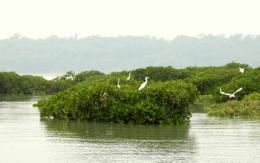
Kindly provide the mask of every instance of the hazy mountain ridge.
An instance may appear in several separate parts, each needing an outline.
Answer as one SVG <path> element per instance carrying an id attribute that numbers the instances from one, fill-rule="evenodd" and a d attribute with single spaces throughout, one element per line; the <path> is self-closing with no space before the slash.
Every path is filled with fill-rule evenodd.
<path id="1" fill-rule="evenodd" d="M 197 66 L 220 65 L 233 61 L 250 64 L 252 66 L 260 66 L 260 35 L 254 36 L 249 35 L 245 36 L 237 34 L 229 37 L 206 35 L 199 37 L 179 36 L 172 40 L 167 40 L 148 37 L 135 37 L 131 36 L 117 37 L 101 37 L 95 36 L 83 38 L 78 38 L 74 37 L 68 38 L 59 38 L 55 36 L 44 39 L 39 39 L 35 40 L 18 36 L 17 35 L 8 39 L 0 40 L 0 71 L 16 71 L 20 73 L 34 73 L 63 72 L 71 70 L 76 71 L 91 70 L 95 69 L 105 72 L 109 72 L 148 66 L 163 66 L 170 65 L 174 67 Z"/>

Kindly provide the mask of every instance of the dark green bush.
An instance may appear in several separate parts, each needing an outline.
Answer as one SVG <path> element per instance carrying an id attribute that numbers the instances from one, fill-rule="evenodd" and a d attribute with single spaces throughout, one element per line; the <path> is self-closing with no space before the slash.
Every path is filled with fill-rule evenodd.
<path id="1" fill-rule="evenodd" d="M 38 76 L 24 75 L 23 76 L 19 75 L 14 72 L 0 72 L 0 94 L 6 94 L 23 95 L 27 95 L 44 94 L 48 93 L 48 90 L 50 86 L 50 82 L 46 80 L 42 77 Z"/>
<path id="2" fill-rule="evenodd" d="M 226 68 L 237 69 L 241 67 L 247 70 L 252 68 L 247 64 L 243 64 L 235 62 L 232 62 L 227 64 L 224 66 Z"/>
<path id="3" fill-rule="evenodd" d="M 92 78 L 93 77 L 102 76 L 106 75 L 104 73 L 97 71 L 84 71 L 82 72 L 81 72 L 77 74 L 76 74 L 74 79 L 77 83 L 85 81 Z"/>
<path id="4" fill-rule="evenodd" d="M 132 71 L 132 74 L 135 80 L 145 80 L 143 79 L 147 76 L 153 77 L 150 79 L 153 81 L 165 81 L 174 80 L 183 79 L 189 76 L 188 75 L 183 69 L 175 69 L 170 66 L 167 67 L 152 67 L 140 68 Z"/>
<path id="5" fill-rule="evenodd" d="M 91 121 L 116 122 L 128 123 L 129 122 L 141 124 L 151 124 L 170 123 L 174 124 L 181 123 L 187 123 L 191 115 L 188 106 L 193 103 L 197 95 L 197 90 L 193 85 L 182 82 L 167 82 L 149 83 L 146 88 L 141 91 L 138 91 L 138 86 L 130 86 L 122 87 L 122 89 L 118 90 L 115 85 L 109 84 L 109 82 L 99 82 L 96 84 L 86 82 L 77 85 L 69 89 L 54 96 L 39 101 L 37 105 L 40 111 L 41 117 L 44 118 L 52 116 L 57 119 L 79 119 Z"/>

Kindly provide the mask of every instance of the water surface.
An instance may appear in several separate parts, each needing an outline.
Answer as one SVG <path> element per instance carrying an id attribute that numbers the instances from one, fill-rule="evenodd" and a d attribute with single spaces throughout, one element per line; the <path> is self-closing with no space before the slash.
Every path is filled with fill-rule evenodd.
<path id="1" fill-rule="evenodd" d="M 193 113 L 190 126 L 153 126 L 135 125 L 113 124 L 83 122 L 47 121 L 40 121 L 38 110 L 31 106 L 38 98 L 32 98 L 28 99 L 21 99 L 18 101 L 4 101 L 0 102 L 0 162 L 71 162 L 179 162 L 260 162 L 260 120 L 228 119 L 209 118 L 203 113 Z"/>

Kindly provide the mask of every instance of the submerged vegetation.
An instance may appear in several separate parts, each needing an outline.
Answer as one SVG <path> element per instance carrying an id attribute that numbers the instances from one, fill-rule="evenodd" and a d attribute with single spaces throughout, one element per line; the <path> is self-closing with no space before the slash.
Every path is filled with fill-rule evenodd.
<path id="1" fill-rule="evenodd" d="M 259 99 L 254 97 L 259 95 L 260 91 L 260 68 L 252 68 L 245 64 L 232 62 L 223 66 L 215 67 L 189 67 L 182 69 L 177 69 L 170 67 L 152 67 L 142 68 L 130 71 L 114 72 L 110 74 L 105 74 L 98 71 L 88 71 L 77 73 L 71 71 L 50 81 L 38 76 L 20 75 L 13 72 L 0 72 L 0 94 L 24 94 L 29 95 L 42 94 L 53 95 L 45 99 L 39 101 L 37 105 L 40 111 L 42 118 L 51 117 L 58 119 L 81 119 L 93 121 L 115 122 L 148 124 L 171 123 L 186 123 L 189 121 L 191 104 L 193 109 L 202 108 L 211 116 L 230 117 L 242 116 L 249 117 L 258 117 L 259 111 Z M 220 93 L 220 89 L 225 92 L 231 93 L 240 88 L 244 89 L 237 93 L 233 99 Z M 138 91 L 138 87 L 143 83 L 146 76 L 149 76 L 149 82 L 143 90 Z M 238 72 L 241 67 L 246 70 L 244 73 Z M 131 80 L 126 80 L 130 72 L 131 74 Z M 116 86 L 120 83 L 120 89 Z"/>

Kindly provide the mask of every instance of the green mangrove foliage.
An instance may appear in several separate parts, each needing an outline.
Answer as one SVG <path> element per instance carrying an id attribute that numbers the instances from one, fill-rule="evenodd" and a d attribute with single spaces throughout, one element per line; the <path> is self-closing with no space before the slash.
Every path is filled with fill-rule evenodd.
<path id="1" fill-rule="evenodd" d="M 51 80 L 51 83 L 50 88 L 49 88 L 51 93 L 56 93 L 62 91 L 71 87 L 81 82 L 88 80 L 92 80 L 92 78 L 99 77 L 106 75 L 98 71 L 84 71 L 77 74 L 75 72 L 71 71 L 70 71 L 65 74 L 61 76 L 56 77 L 55 79 Z"/>
<path id="2" fill-rule="evenodd" d="M 23 94 L 27 95 L 36 94 L 43 94 L 48 93 L 49 88 L 51 83 L 43 78 L 43 77 L 38 76 L 24 75 L 23 76 L 19 75 L 14 72 L 0 72 L 0 94 L 16 94 L 14 95 Z"/>
<path id="3" fill-rule="evenodd" d="M 130 122 L 143 124 L 150 123 L 174 123 L 187 122 L 190 116 L 188 105 L 194 103 L 193 109 L 206 108 L 215 108 L 222 107 L 222 109 L 216 109 L 217 114 L 213 113 L 215 110 L 210 109 L 210 115 L 216 115 L 221 111 L 221 116 L 233 111 L 235 116 L 244 113 L 243 109 L 237 110 L 240 108 L 247 110 L 251 107 L 256 107 L 249 102 L 258 100 L 248 99 L 248 95 L 254 93 L 260 93 L 260 68 L 252 68 L 248 65 L 232 62 L 223 66 L 215 67 L 189 67 L 181 69 L 176 69 L 172 67 L 149 67 L 128 71 L 114 72 L 110 74 L 104 74 L 98 71 L 87 71 L 76 73 L 71 71 L 50 81 L 46 80 L 42 77 L 26 75 L 19 75 L 13 72 L 0 72 L 0 95 L 4 95 L 8 94 L 15 95 L 26 95 L 55 94 L 49 98 L 39 101 L 38 105 L 43 118 L 51 116 L 58 119 L 83 119 L 91 121 L 118 122 L 122 122 L 126 123 Z M 242 86 L 243 90 L 236 94 L 235 100 L 220 94 L 219 89 L 222 88 L 223 92 L 232 93 Z M 144 80 L 146 76 L 150 77 L 147 87 L 139 93 L 138 88 Z M 119 78 L 121 89 L 116 88 Z M 239 72 L 240 67 L 245 69 L 244 73 Z M 131 80 L 126 80 L 130 72 L 131 74 Z M 244 104 L 249 104 L 245 108 Z"/>
<path id="4" fill-rule="evenodd" d="M 17 73 L 13 72 L 0 72 L 0 94 L 10 95 L 32 95 L 49 94 L 53 94 L 62 91 L 71 87 L 77 84 L 86 80 L 91 80 L 96 77 L 100 77 L 105 75 L 104 74 L 100 72 L 96 71 L 85 71 L 77 74 L 74 72 L 70 71 L 65 74 L 66 75 L 61 76 L 49 81 L 40 76 L 24 75 L 18 75 Z"/>
<path id="5" fill-rule="evenodd" d="M 214 104 L 209 105 L 207 108 L 208 115 L 212 116 L 225 117 L 243 117 L 256 118 L 260 118 L 260 68 L 257 68 L 253 69 L 247 69 L 244 73 L 239 75 L 235 77 L 229 82 L 217 88 L 214 93 L 214 98 L 216 103 Z M 219 94 L 219 90 L 221 87 L 223 91 L 227 92 L 232 93 L 236 90 L 242 86 L 243 90 L 236 94 L 235 100 L 223 95 Z"/>
<path id="6" fill-rule="evenodd" d="M 201 95 L 212 94 L 217 87 L 222 85 L 225 83 L 227 83 L 237 76 L 241 75 L 240 74 L 238 70 L 238 68 L 232 69 L 234 68 L 216 67 L 211 67 L 199 68 L 193 67 L 195 68 L 187 68 L 186 70 L 190 75 L 191 76 L 183 80 L 190 82 L 197 86 L 198 89 Z"/>
<path id="7" fill-rule="evenodd" d="M 201 95 L 213 94 L 216 88 L 227 83 L 240 74 L 238 70 L 239 67 L 244 67 L 246 70 L 246 72 L 251 69 L 248 65 L 244 64 L 236 63 L 233 62 L 226 65 L 219 67 L 189 67 L 182 69 L 175 69 L 170 66 L 166 67 L 152 67 L 140 68 L 135 70 L 129 71 L 115 72 L 106 75 L 98 71 L 87 71 L 76 73 L 71 71 L 52 80 L 48 81 L 41 77 L 31 76 L 21 76 L 15 73 L 11 72 L 6 72 L 0 73 L 0 94 L 33 94 L 41 92 L 41 94 L 54 94 L 61 91 L 65 90 L 79 83 L 92 80 L 93 81 L 99 80 L 99 78 L 110 78 L 112 83 L 116 83 L 118 77 L 125 86 L 125 80 L 131 71 L 131 80 L 126 83 L 126 84 L 131 85 L 135 85 L 140 82 L 143 81 L 146 76 L 150 77 L 149 81 L 156 82 L 161 81 L 184 80 L 185 82 L 189 82 L 196 85 Z"/>
<path id="8" fill-rule="evenodd" d="M 244 96 L 249 94 L 253 92 L 257 92 L 260 93 L 260 68 L 254 68 L 256 69 L 251 69 L 247 71 L 243 74 L 238 75 L 229 82 L 224 84 L 216 89 L 215 88 L 215 92 L 213 93 L 215 96 L 215 100 L 218 102 L 224 102 L 230 99 L 226 96 L 224 96 L 219 93 L 219 89 L 222 88 L 223 91 L 232 93 L 239 88 L 241 88 L 242 86 L 243 90 L 242 91 L 236 94 L 236 99 L 240 100 L 243 99 Z"/>
<path id="9" fill-rule="evenodd" d="M 256 118 L 260 118 L 260 93 L 252 93 L 250 94 L 245 96 L 242 101 L 234 100 L 228 101 L 228 102 L 211 105 L 208 109 L 208 115 L 212 116 L 223 117 L 237 117 Z"/>
<path id="10" fill-rule="evenodd" d="M 179 81 L 159 82 L 148 84 L 144 90 L 140 91 L 137 90 L 138 86 L 134 86 L 130 85 L 123 87 L 119 90 L 116 85 L 110 84 L 109 80 L 103 78 L 103 82 L 99 81 L 95 84 L 87 81 L 48 98 L 39 101 L 36 105 L 39 109 L 42 118 L 53 117 L 56 119 L 78 119 L 91 121 L 108 122 L 114 122 L 144 124 L 159 124 L 164 123 L 169 124 L 187 123 L 191 115 L 188 106 L 193 103 L 197 95 L 197 89 L 191 84 Z"/>
<path id="11" fill-rule="evenodd" d="M 165 81 L 174 80 L 183 79 L 187 77 L 188 77 L 188 73 L 185 72 L 185 69 L 175 69 L 170 66 L 165 67 L 159 66 L 161 67 L 155 67 L 149 66 L 151 67 L 141 68 L 137 69 L 132 71 L 132 75 L 134 76 L 136 80 L 145 80 L 143 79 L 147 76 L 153 77 L 150 79 L 153 81 Z"/>
<path id="12" fill-rule="evenodd" d="M 246 71 L 252 68 L 247 64 L 244 64 L 233 62 L 230 63 L 228 63 L 224 66 L 225 68 L 236 69 L 240 68 L 240 67 L 245 69 Z"/>

